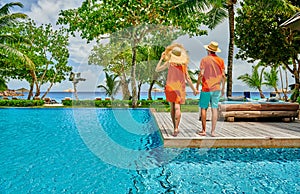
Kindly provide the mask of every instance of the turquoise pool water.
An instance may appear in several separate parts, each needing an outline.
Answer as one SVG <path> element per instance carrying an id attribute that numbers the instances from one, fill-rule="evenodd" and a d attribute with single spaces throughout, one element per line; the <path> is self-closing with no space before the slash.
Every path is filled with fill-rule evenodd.
<path id="1" fill-rule="evenodd" d="M 139 193 L 300 193 L 300 149 L 166 149 L 162 147 L 162 141 L 156 125 L 148 109 L 53 109 L 9 108 L 0 110 L 0 193 Z"/>

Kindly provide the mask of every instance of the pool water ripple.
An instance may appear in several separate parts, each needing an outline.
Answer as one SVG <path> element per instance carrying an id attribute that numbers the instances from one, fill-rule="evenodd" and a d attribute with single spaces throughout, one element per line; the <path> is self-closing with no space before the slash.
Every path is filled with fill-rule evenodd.
<path id="1" fill-rule="evenodd" d="M 179 149 L 163 148 L 162 141 L 156 125 L 148 109 L 135 110 L 85 109 L 35 109 L 29 108 L 19 109 L 9 108 L 0 110 L 0 193 L 152 193 L 293 193 L 300 193 L 300 149 Z M 90 147 L 98 149 L 99 153 L 104 153 L 113 160 L 120 157 L 122 160 L 109 163 L 104 160 Z M 98 137 L 92 135 L 103 134 L 111 141 L 104 140 L 104 136 Z M 130 123 L 126 122 L 131 114 Z M 84 139 L 82 135 L 86 135 L 89 139 Z M 113 147 L 111 142 L 118 145 Z M 142 153 L 136 155 L 137 151 Z M 127 152 L 122 152 L 125 148 Z"/>

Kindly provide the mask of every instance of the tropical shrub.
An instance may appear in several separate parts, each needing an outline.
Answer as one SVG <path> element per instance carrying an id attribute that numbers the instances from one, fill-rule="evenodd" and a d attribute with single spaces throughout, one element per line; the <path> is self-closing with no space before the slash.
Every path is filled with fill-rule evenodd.
<path id="1" fill-rule="evenodd" d="M 5 100 L 1 99 L 0 102 L 0 106 L 4 106 L 19 107 L 25 107 L 40 106 L 44 105 L 44 101 L 42 100 Z"/>
<path id="2" fill-rule="evenodd" d="M 187 99 L 185 103 L 185 105 L 198 105 L 199 101 L 198 99 Z"/>

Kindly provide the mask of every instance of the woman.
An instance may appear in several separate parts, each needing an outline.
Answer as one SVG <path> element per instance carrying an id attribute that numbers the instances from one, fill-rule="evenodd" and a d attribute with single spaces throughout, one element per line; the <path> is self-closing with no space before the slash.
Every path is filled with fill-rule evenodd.
<path id="1" fill-rule="evenodd" d="M 166 99 L 170 104 L 171 108 L 170 113 L 171 111 L 171 116 L 174 128 L 173 136 L 177 136 L 179 133 L 178 127 L 180 122 L 181 114 L 180 105 L 185 103 L 185 99 L 186 93 L 185 89 L 186 81 L 192 89 L 195 96 L 199 93 L 193 85 L 189 75 L 187 66 L 189 61 L 188 55 L 187 55 L 186 51 L 182 45 L 175 43 L 165 48 L 167 49 L 163 52 L 155 70 L 157 72 L 164 71 L 162 70 L 168 69 L 168 74 L 166 82 L 165 91 Z M 162 64 L 162 62 L 164 59 L 166 63 Z"/>

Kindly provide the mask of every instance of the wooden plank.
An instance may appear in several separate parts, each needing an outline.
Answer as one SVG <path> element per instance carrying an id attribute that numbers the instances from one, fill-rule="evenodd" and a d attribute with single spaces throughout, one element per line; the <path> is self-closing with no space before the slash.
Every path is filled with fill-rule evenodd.
<path id="1" fill-rule="evenodd" d="M 176 141 L 168 140 L 164 140 L 164 146 L 166 147 L 189 148 L 295 148 L 295 147 L 299 148 L 300 146 L 300 138 L 288 139 L 257 138 L 229 139 L 231 138 L 224 139 L 220 139 L 208 138 L 206 139 L 177 139 Z"/>
<path id="2" fill-rule="evenodd" d="M 248 137 L 253 135 L 248 134 L 250 133 L 245 130 L 242 130 L 239 128 L 233 126 L 227 125 L 226 125 L 222 128 L 220 129 L 224 130 L 224 134 L 225 132 L 224 136 L 233 137 Z M 218 135 L 218 130 L 216 130 L 217 132 Z"/>
<path id="3" fill-rule="evenodd" d="M 299 108 L 299 104 L 297 103 L 249 103 L 245 102 L 247 103 L 233 104 L 221 104 L 219 105 L 219 109 L 222 111 L 227 111 L 225 112 L 232 111 L 297 111 Z"/>
<path id="4" fill-rule="evenodd" d="M 198 119 L 198 113 L 182 113 L 180 125 L 180 134 L 176 137 L 172 137 L 173 127 L 170 115 L 169 113 L 152 113 L 155 119 L 163 137 L 165 147 L 242 147 L 262 147 L 266 148 L 271 147 L 300 147 L 300 121 L 298 120 L 289 123 L 279 122 L 235 122 L 233 123 L 225 122 L 218 120 L 216 130 L 217 137 L 210 137 L 211 122 L 207 120 L 207 136 L 203 137 L 196 134 L 201 128 L 201 123 Z"/>
<path id="5" fill-rule="evenodd" d="M 244 118 L 264 118 L 281 117 L 295 117 L 299 114 L 298 113 L 297 111 L 229 111 L 225 112 L 221 112 L 221 116 L 226 118 L 227 117 Z"/>
<path id="6" fill-rule="evenodd" d="M 292 136 L 300 134 L 296 132 L 295 132 L 289 127 L 285 128 L 287 125 L 288 127 L 290 123 L 274 122 L 275 123 L 267 122 L 254 122 L 250 125 L 253 125 L 252 128 L 254 127 L 258 129 L 260 129 L 264 131 L 268 131 L 267 133 L 269 134 L 281 136 Z M 299 126 L 298 127 L 299 129 Z"/>

